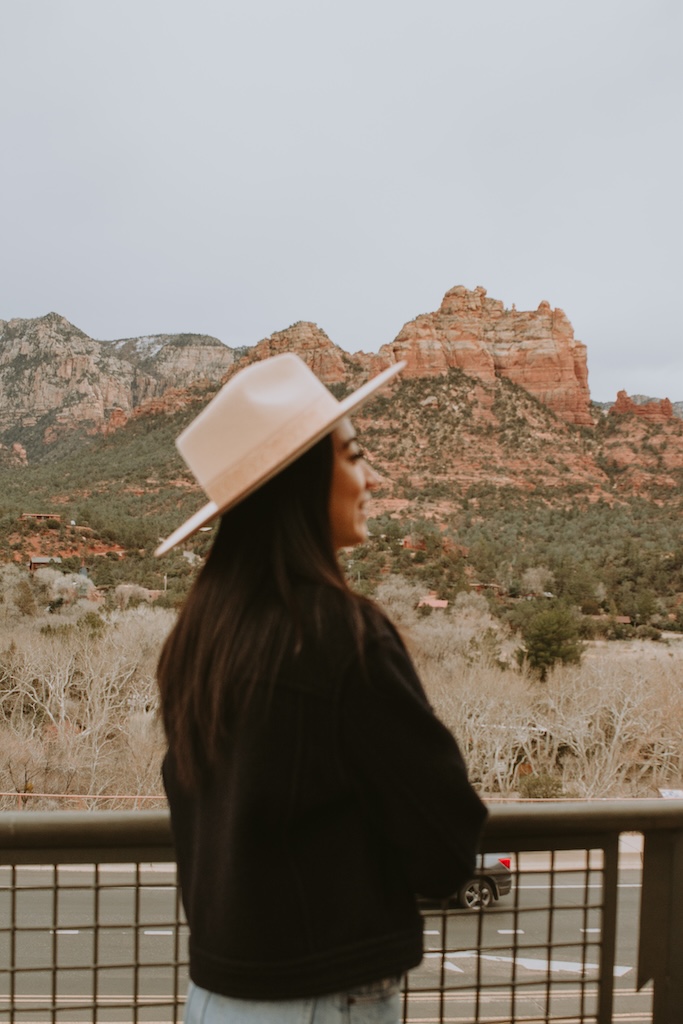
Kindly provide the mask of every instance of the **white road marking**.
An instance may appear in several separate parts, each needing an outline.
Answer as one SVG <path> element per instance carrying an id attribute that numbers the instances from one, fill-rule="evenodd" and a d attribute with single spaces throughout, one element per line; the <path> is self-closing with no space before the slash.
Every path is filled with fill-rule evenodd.
<path id="1" fill-rule="evenodd" d="M 144 930 L 143 934 L 153 936 L 160 936 L 173 935 L 173 930 L 167 929 L 168 930 L 160 929 L 152 929 L 148 930 Z"/>
<path id="2" fill-rule="evenodd" d="M 576 889 L 580 890 L 589 889 L 601 890 L 605 887 L 601 884 L 596 883 L 582 884 L 556 884 L 552 885 L 548 883 L 542 884 L 534 884 L 534 885 L 519 883 L 517 889 L 524 890 L 547 890 L 551 889 L 555 890 Z M 618 883 L 617 888 L 641 888 L 641 883 Z"/>
<path id="3" fill-rule="evenodd" d="M 598 928 L 591 928 L 583 929 L 584 928 L 580 929 L 580 931 L 585 934 L 600 934 L 602 929 Z"/>
<path id="4" fill-rule="evenodd" d="M 76 935 L 80 934 L 80 930 L 72 929 L 50 929 L 51 934 L 64 935 Z"/>
<path id="5" fill-rule="evenodd" d="M 513 963 L 532 971 L 553 972 L 564 972 L 582 974 L 590 970 L 599 970 L 599 963 L 584 963 L 569 961 L 549 960 L 516 956 L 518 957 L 499 956 L 488 954 L 479 954 L 475 951 L 460 951 L 446 954 L 451 959 L 476 959 L 479 955 L 482 960 L 504 963 Z M 633 967 L 614 965 L 614 977 L 621 977 L 630 972 Z M 445 968 L 462 972 L 461 968 L 450 964 L 448 960 L 444 964 Z M 435 958 L 442 955 L 439 952 L 426 953 L 426 957 Z"/>
<path id="6" fill-rule="evenodd" d="M 521 929 L 498 929 L 498 934 L 505 935 L 513 935 L 518 934 L 522 935 L 526 933 Z"/>

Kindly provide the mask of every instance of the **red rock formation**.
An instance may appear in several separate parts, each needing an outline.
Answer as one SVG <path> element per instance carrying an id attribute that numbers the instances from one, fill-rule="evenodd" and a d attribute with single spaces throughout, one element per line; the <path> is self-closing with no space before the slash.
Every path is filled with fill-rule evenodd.
<path id="1" fill-rule="evenodd" d="M 479 421 L 495 424 L 493 405 L 498 378 L 512 380 L 568 423 L 591 426 L 585 346 L 574 338 L 572 326 L 563 312 L 542 301 L 534 311 L 507 310 L 501 301 L 488 297 L 485 289 L 456 286 L 446 293 L 438 310 L 418 317 L 404 326 L 394 340 L 374 354 L 343 352 L 316 324 L 301 321 L 247 348 L 227 349 L 218 340 L 202 335 L 160 335 L 109 342 L 95 342 L 55 313 L 35 320 L 0 322 L 0 437 L 19 426 L 32 427 L 50 413 L 50 424 L 43 436 L 47 444 L 77 426 L 91 433 L 114 431 L 132 417 L 157 412 L 174 412 L 197 397 L 193 390 L 201 377 L 205 389 L 219 386 L 239 368 L 259 359 L 286 351 L 296 351 L 325 383 L 353 388 L 397 359 L 407 359 L 407 377 L 438 377 L 457 367 L 476 380 L 466 397 Z M 638 405 L 621 392 L 612 413 L 629 413 L 646 422 L 668 423 L 675 412 L 668 400 Z M 433 398 L 427 396 L 424 407 L 440 412 Z M 18 456 L 3 452 L 3 462 Z"/>
<path id="2" fill-rule="evenodd" d="M 667 398 L 662 400 L 639 404 L 635 403 L 627 394 L 625 390 L 618 391 L 616 403 L 609 410 L 609 414 L 626 415 L 634 415 L 653 422 L 663 423 L 673 419 L 673 409 L 671 401 Z"/>
<path id="3" fill-rule="evenodd" d="M 400 359 L 407 359 L 406 375 L 419 376 L 443 374 L 449 367 L 456 367 L 484 382 L 491 382 L 497 377 L 505 377 L 527 390 L 567 422 L 591 426 L 587 374 L 586 347 L 574 338 L 572 326 L 561 309 L 552 309 L 547 302 L 541 302 L 537 310 L 528 312 L 506 309 L 500 301 L 489 298 L 482 286 L 470 291 L 462 286 L 456 286 L 447 292 L 438 311 L 420 316 L 405 325 L 392 343 L 381 348 L 375 362 L 378 369 Z"/>
<path id="4" fill-rule="evenodd" d="M 27 453 L 23 445 L 18 442 L 14 442 L 9 446 L 0 443 L 0 465 L 21 466 L 28 464 L 28 460 Z"/>
<path id="5" fill-rule="evenodd" d="M 150 415 L 171 415 L 183 409 L 198 397 L 199 389 L 208 386 L 208 381 L 197 382 L 198 387 L 192 388 L 168 388 L 160 397 L 147 400 L 134 410 L 133 418 Z M 114 420 L 114 412 L 120 412 L 120 410 L 113 410 L 111 420 L 111 430 L 117 429 Z"/>
<path id="6" fill-rule="evenodd" d="M 332 342 L 325 332 L 314 323 L 301 321 L 262 340 L 239 360 L 234 364 L 236 370 L 252 362 L 285 352 L 296 352 L 325 384 L 345 382 L 349 375 L 349 369 L 344 360 L 346 353 Z M 232 375 L 232 371 L 226 375 L 225 379 Z"/>
<path id="7" fill-rule="evenodd" d="M 14 442 L 12 445 L 12 452 L 17 461 L 22 464 L 26 464 L 28 460 L 26 451 L 23 445 L 18 442 Z"/>
<path id="8" fill-rule="evenodd" d="M 124 410 L 119 408 L 114 408 L 111 411 L 104 428 L 105 433 L 111 433 L 123 426 L 128 422 L 128 416 Z"/>

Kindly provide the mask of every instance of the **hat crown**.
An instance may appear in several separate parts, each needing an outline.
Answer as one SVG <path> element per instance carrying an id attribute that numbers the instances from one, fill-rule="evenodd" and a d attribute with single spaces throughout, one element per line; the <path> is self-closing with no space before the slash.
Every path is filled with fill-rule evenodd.
<path id="1" fill-rule="evenodd" d="M 177 439 L 178 449 L 199 483 L 210 493 L 212 482 L 220 468 L 239 463 L 255 451 L 260 449 L 295 419 L 303 416 L 312 404 L 322 402 L 333 413 L 337 407 L 336 400 L 303 361 L 293 353 L 284 353 L 246 367 L 229 380 L 205 408 Z"/>

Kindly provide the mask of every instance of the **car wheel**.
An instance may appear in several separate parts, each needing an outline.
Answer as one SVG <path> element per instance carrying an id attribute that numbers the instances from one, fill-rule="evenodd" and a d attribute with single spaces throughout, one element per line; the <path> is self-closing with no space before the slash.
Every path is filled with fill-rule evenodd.
<path id="1" fill-rule="evenodd" d="M 458 901 L 461 907 L 471 910 L 481 909 L 490 905 L 494 899 L 494 894 L 491 886 L 487 881 L 480 879 L 473 879 L 461 888 L 458 894 Z"/>

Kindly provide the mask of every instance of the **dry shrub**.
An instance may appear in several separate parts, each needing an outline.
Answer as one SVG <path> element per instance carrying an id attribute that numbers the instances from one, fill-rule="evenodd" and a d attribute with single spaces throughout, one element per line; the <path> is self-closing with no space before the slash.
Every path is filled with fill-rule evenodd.
<path id="1" fill-rule="evenodd" d="M 23 623 L 13 629 L 11 641 L 0 654 L 0 790 L 7 792 L 79 793 L 91 798 L 102 795 L 160 793 L 159 770 L 163 741 L 157 717 L 155 670 L 159 649 L 174 619 L 170 611 L 142 606 L 134 610 L 111 615 L 101 629 L 79 628 L 79 624 L 46 633 Z M 86 799 L 85 806 L 96 801 Z M 37 799 L 30 806 L 39 806 Z"/>
<path id="2" fill-rule="evenodd" d="M 377 600 L 400 630 L 419 668 L 426 671 L 433 662 L 438 663 L 453 657 L 462 658 L 469 662 L 496 661 L 501 657 L 507 638 L 507 631 L 491 613 L 486 599 L 480 594 L 463 592 L 458 594 L 451 608 L 435 610 L 426 615 L 420 615 L 419 602 L 425 590 L 398 577 L 392 577 L 378 588 Z"/>
<path id="3" fill-rule="evenodd" d="M 434 708 L 460 742 L 473 781 L 484 794 L 551 793 L 559 783 L 565 794 L 586 797 L 652 795 L 659 788 L 679 788 L 683 779 L 683 675 L 680 655 L 660 644 L 593 644 L 581 666 L 556 667 L 543 685 L 515 667 L 501 668 L 507 650 L 515 646 L 481 595 L 462 593 L 448 610 L 422 615 L 417 608 L 424 589 L 392 577 L 379 588 L 379 599 L 404 634 Z M 146 605 L 97 614 L 91 602 L 83 599 L 56 615 L 21 616 L 10 601 L 0 607 L 0 790 L 17 794 L 3 805 L 54 806 L 23 795 L 33 792 L 85 794 L 84 806 L 95 805 L 98 795 L 161 793 L 159 769 L 164 744 L 157 716 L 156 664 L 160 647 L 174 620 L 173 612 Z M 22 577 L 11 566 L 1 574 L 7 593 Z M 48 577 L 40 581 L 52 594 L 61 581 Z"/>
<path id="4" fill-rule="evenodd" d="M 646 657 L 624 664 L 606 659 L 588 662 L 580 668 L 559 668 L 552 674 L 541 702 L 541 712 L 553 737 L 556 764 L 560 766 L 565 785 L 581 797 L 654 795 L 658 789 L 679 785 L 683 776 L 683 681 L 679 666 L 662 661 L 654 663 Z"/>
<path id="5" fill-rule="evenodd" d="M 679 663 L 653 663 L 643 659 L 625 665 L 588 661 L 580 667 L 557 667 L 544 685 L 511 671 L 502 672 L 483 661 L 473 665 L 459 657 L 425 663 L 422 673 L 429 696 L 440 716 L 460 741 L 473 779 L 484 792 L 511 795 L 519 788 L 518 765 L 529 765 L 534 774 L 560 779 L 565 794 L 583 798 L 598 797 L 652 796 L 661 788 L 678 788 L 683 780 L 683 678 Z"/>
<path id="6" fill-rule="evenodd" d="M 120 584 L 115 587 L 114 594 L 114 601 L 118 609 L 126 609 L 130 604 L 137 605 L 142 602 L 150 602 L 150 590 L 137 584 Z"/>
<path id="7" fill-rule="evenodd" d="M 532 687 L 522 675 L 505 672 L 485 661 L 472 663 L 461 657 L 453 657 L 439 664 L 425 665 L 422 673 L 428 695 L 438 714 L 457 738 L 467 761 L 471 779 L 483 792 L 508 794 L 514 791 L 517 764 L 527 756 L 533 707 Z"/>
<path id="8" fill-rule="evenodd" d="M 587 798 L 656 795 L 658 788 L 679 788 L 683 783 L 683 644 L 677 655 L 659 645 L 595 644 L 581 666 L 556 666 L 543 684 L 510 667 L 502 672 L 500 653 L 510 641 L 490 614 L 485 600 L 479 594 L 460 594 L 452 609 L 420 618 L 416 610 L 418 589 L 393 579 L 378 594 L 388 611 L 401 625 L 432 704 L 459 741 L 473 781 L 484 793 L 509 796 L 540 791 L 520 769 L 546 781 L 542 789 L 549 793 L 559 782 L 565 795 Z"/>
<path id="9" fill-rule="evenodd" d="M 91 601 L 95 600 L 97 593 L 97 589 L 90 578 L 79 573 L 63 573 L 47 566 L 37 570 L 33 575 L 34 585 L 38 586 L 42 592 L 45 604 L 59 602 L 63 605 L 70 606 L 83 599 Z"/>

